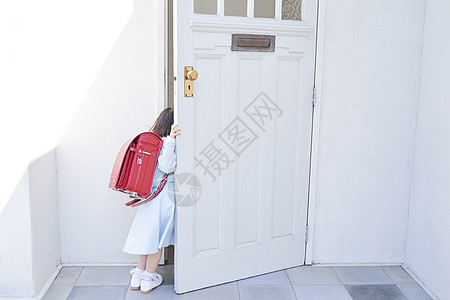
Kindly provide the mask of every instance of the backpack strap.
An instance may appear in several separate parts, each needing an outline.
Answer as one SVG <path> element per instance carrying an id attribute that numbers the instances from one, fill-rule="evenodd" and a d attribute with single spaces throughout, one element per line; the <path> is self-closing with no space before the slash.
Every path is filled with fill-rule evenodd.
<path id="1" fill-rule="evenodd" d="M 168 173 L 166 173 L 161 181 L 158 186 L 152 194 L 146 198 L 142 199 L 134 199 L 124 204 L 127 206 L 136 207 L 140 205 L 144 204 L 148 202 L 154 198 L 161 192 L 165 185 L 167 181 Z"/>

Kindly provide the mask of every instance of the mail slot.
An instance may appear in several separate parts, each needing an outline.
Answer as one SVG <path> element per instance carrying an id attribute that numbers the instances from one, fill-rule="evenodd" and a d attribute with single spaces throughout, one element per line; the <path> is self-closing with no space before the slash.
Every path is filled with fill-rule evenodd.
<path id="1" fill-rule="evenodd" d="M 231 51 L 242 51 L 263 52 L 275 52 L 275 35 L 265 35 L 243 34 L 232 34 L 232 38 Z"/>

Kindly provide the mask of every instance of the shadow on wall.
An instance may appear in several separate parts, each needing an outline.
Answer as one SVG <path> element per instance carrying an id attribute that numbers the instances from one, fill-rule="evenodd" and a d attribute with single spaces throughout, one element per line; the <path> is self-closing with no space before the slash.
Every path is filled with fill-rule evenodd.
<path id="1" fill-rule="evenodd" d="M 55 270 L 60 261 L 59 252 L 59 237 L 55 155 L 56 151 L 52 150 L 31 163 L 24 173 L 0 216 L 0 234 L 2 242 L 0 249 L 0 273 L 0 296 L 21 297 L 33 297 L 40 291 L 49 277 Z M 10 272 L 3 271 L 10 270 Z"/>

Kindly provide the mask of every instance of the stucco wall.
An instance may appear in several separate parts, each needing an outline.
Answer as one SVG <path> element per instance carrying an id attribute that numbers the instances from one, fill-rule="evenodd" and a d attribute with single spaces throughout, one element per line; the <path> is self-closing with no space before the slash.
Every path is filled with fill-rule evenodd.
<path id="1" fill-rule="evenodd" d="M 35 292 L 33 278 L 32 255 L 32 241 L 29 192 L 29 173 L 27 168 L 4 208 L 0 214 L 0 238 L 1 242 L 0 247 L 0 297 L 33 297 Z"/>
<path id="2" fill-rule="evenodd" d="M 60 262 L 59 257 L 59 242 L 55 156 L 54 150 L 31 163 L 26 170 L 12 195 L 0 215 L 0 297 L 12 297 L 33 298 L 37 295 Z"/>
<path id="3" fill-rule="evenodd" d="M 137 209 L 123 206 L 127 199 L 126 195 L 108 189 L 109 178 L 116 155 L 124 142 L 139 132 L 147 130 L 157 116 L 164 102 L 163 74 L 164 50 L 161 7 L 163 1 L 143 1 L 135 1 L 134 11 L 101 68 L 57 148 L 58 185 L 61 247 L 61 259 L 63 263 L 116 263 L 137 261 L 137 256 L 122 252 L 123 245 Z"/>
<path id="4" fill-rule="evenodd" d="M 450 170 L 450 125 L 449 121 L 450 109 L 450 86 L 448 82 L 450 75 L 450 54 L 447 49 L 450 45 L 450 36 L 444 33 L 443 29 L 448 27 L 448 16 L 450 12 L 450 2 L 443 0 L 427 1 L 424 35 L 423 56 L 419 108 L 415 149 L 408 229 L 405 262 L 411 269 L 441 299 L 450 299 L 450 230 Z"/>
<path id="5" fill-rule="evenodd" d="M 30 202 L 31 230 L 32 234 L 32 250 L 33 272 L 34 283 L 36 292 L 40 291 L 48 279 L 55 270 L 60 261 L 58 213 L 57 192 L 56 167 L 55 151 L 53 150 L 30 164 L 29 168 L 30 188 L 29 186 Z"/>
<path id="6" fill-rule="evenodd" d="M 318 263 L 401 263 L 404 259 L 404 254 L 414 135 L 420 73 L 424 0 L 376 1 L 345 0 L 341 1 L 326 1 L 325 18 L 322 80 L 320 104 L 321 114 L 317 172 L 313 251 L 312 261 Z"/>
<path id="7" fill-rule="evenodd" d="M 108 0 L 91 2 L 87 0 L 67 1 L 48 0 L 38 1 L 0 1 L 0 34 L 2 38 L 0 50 L 0 99 L 2 106 L 0 110 L 0 123 L 2 142 L 0 149 L 0 179 L 2 191 L 0 197 L 0 297 L 35 298 L 59 263 L 58 214 L 55 156 L 54 149 L 106 57 L 131 13 L 132 1 L 120 1 Z"/>

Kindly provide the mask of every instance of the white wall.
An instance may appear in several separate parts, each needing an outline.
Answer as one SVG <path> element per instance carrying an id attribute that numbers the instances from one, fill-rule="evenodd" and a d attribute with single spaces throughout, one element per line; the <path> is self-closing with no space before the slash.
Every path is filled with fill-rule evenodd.
<path id="1" fill-rule="evenodd" d="M 450 149 L 450 125 L 449 121 L 450 111 L 450 86 L 448 82 L 450 75 L 450 37 L 444 29 L 448 29 L 448 17 L 450 13 L 450 2 L 443 0 L 427 1 L 424 35 L 423 56 L 419 109 L 413 170 L 413 181 L 412 185 L 405 262 L 417 276 L 441 299 L 450 299 L 450 185 L 450 161 L 449 157 Z"/>
<path id="2" fill-rule="evenodd" d="M 0 215 L 0 297 L 33 297 L 35 293 L 33 277 L 32 258 L 32 236 L 31 227 L 29 191 L 29 173 L 27 169 L 24 173 Z"/>
<path id="3" fill-rule="evenodd" d="M 34 160 L 55 148 L 58 142 L 120 33 L 131 13 L 132 1 L 114 0 L 70 0 L 66 1 L 52 0 L 22 0 L 20 1 L 0 1 L 0 34 L 1 38 L 0 57 L 0 100 L 2 105 L 0 111 L 0 128 L 3 140 L 12 145 L 22 145 L 25 136 L 28 147 L 0 147 L 0 165 L 8 172 L 0 172 L 0 181 L 2 185 L 2 192 L 0 196 L 0 211 L 4 207 L 28 165 Z"/>
<path id="4" fill-rule="evenodd" d="M 315 187 L 316 199 L 312 261 L 318 263 L 403 263 L 409 195 L 412 157 L 420 72 L 424 0 L 371 1 L 346 0 L 342 1 L 326 1 L 324 47 L 320 108 L 320 134 L 318 148 L 317 182 Z"/>
<path id="5" fill-rule="evenodd" d="M 55 151 L 53 150 L 30 164 L 29 169 L 29 183 L 31 227 L 32 237 L 32 250 L 33 272 L 35 291 L 38 292 L 42 289 L 45 283 L 55 270 L 56 267 L 60 262 L 59 236 L 57 192 L 56 167 Z"/>
<path id="6" fill-rule="evenodd" d="M 29 167 L 24 174 L 0 216 L 0 297 L 16 297 L 31 298 L 36 296 L 42 288 L 59 263 L 59 242 L 57 204 L 55 153 L 52 151 L 31 163 Z"/>
<path id="7" fill-rule="evenodd" d="M 136 210 L 123 205 L 127 200 L 127 195 L 108 189 L 109 177 L 117 154 L 123 143 L 131 137 L 148 128 L 156 118 L 164 99 L 163 78 L 164 50 L 161 6 L 165 2 L 140 0 L 135 2 L 134 11 L 89 90 L 57 148 L 58 186 L 61 248 L 61 259 L 63 263 L 84 263 L 133 262 L 137 261 L 137 256 L 127 254 L 122 251 L 124 243 Z"/>
<path id="8" fill-rule="evenodd" d="M 1 38 L 0 57 L 0 100 L 2 106 L 0 110 L 0 127 L 3 144 L 0 148 L 0 179 L 2 191 L 0 197 L 0 297 L 17 297 L 32 298 L 37 295 L 59 261 L 59 251 L 55 156 L 54 149 L 106 57 L 131 13 L 132 1 L 111 0 L 93 1 L 86 0 L 68 1 L 48 0 L 38 1 L 0 1 L 0 34 Z"/>

